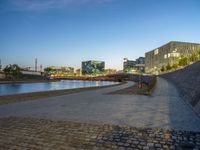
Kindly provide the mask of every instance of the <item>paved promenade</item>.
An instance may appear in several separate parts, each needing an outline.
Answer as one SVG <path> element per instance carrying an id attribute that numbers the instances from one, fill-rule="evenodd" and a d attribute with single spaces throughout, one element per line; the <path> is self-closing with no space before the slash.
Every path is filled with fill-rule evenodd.
<path id="1" fill-rule="evenodd" d="M 130 95 L 115 95 L 105 94 L 107 93 L 124 88 L 131 86 L 135 83 L 129 82 L 126 84 L 114 87 L 79 93 L 42 99 L 34 101 L 29 101 L 4 105 L 0 105 L 0 118 L 7 117 L 26 117 L 41 118 L 55 120 L 61 120 L 82 122 L 91 123 L 104 123 L 118 125 L 124 125 L 136 127 L 141 127 L 162 128 L 183 130 L 196 131 L 200 131 L 200 120 L 192 110 L 181 100 L 175 87 L 162 78 L 159 78 L 157 86 L 153 95 L 149 97 L 148 96 Z"/>
<path id="2" fill-rule="evenodd" d="M 105 124 L 95 124 L 81 123 L 65 121 L 54 121 L 41 119 L 23 118 L 4 118 L 0 120 L 0 149 L 5 150 L 9 149 L 10 150 L 142 150 L 200 150 L 200 133 L 192 132 L 188 132 L 158 129 L 152 129 L 128 127 L 122 127 Z"/>
<path id="3" fill-rule="evenodd" d="M 200 120 L 192 110 L 181 100 L 175 87 L 160 77 L 153 96 L 121 95 L 112 95 L 107 93 L 128 87 L 135 83 L 132 82 L 114 87 L 85 92 L 35 100 L 2 105 L 0 107 L 0 149 L 7 150 L 27 150 L 31 149 L 40 150 L 55 150 L 53 149 L 65 150 L 138 150 L 142 149 L 147 150 L 183 150 L 187 149 L 200 150 Z"/>

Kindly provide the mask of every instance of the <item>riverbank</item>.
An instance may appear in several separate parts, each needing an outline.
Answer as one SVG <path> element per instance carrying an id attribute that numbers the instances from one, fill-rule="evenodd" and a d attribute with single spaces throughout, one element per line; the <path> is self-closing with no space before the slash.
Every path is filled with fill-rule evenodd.
<path id="1" fill-rule="evenodd" d="M 76 80 L 91 81 L 107 81 L 118 82 L 118 78 L 117 80 L 115 76 L 117 75 L 108 75 L 106 76 L 98 76 L 94 77 L 84 76 L 73 76 L 69 77 L 71 76 L 63 78 L 58 77 L 60 78 L 56 78 L 54 79 L 63 80 Z"/>
<path id="2" fill-rule="evenodd" d="M 98 77 L 71 77 L 63 78 L 47 79 L 18 79 L 14 80 L 10 79 L 0 79 L 0 84 L 10 84 L 25 83 L 35 83 L 50 82 L 55 82 L 63 80 L 74 80 L 89 81 L 105 81 L 118 82 L 114 77 L 100 76 Z"/>
<path id="3" fill-rule="evenodd" d="M 4 95 L 0 96 L 0 105 L 11 103 L 24 101 L 35 100 L 41 98 L 43 98 L 57 96 L 69 94 L 82 92 L 87 91 L 95 90 L 105 88 L 121 85 L 125 83 L 126 82 L 120 82 L 122 83 L 112 85 L 102 86 L 94 87 L 80 88 L 72 89 L 60 90 L 48 91 L 38 92 L 28 93 L 20 94 L 8 95 Z"/>
<path id="4" fill-rule="evenodd" d="M 31 80 L 0 80 L 0 84 L 11 84 L 24 83 L 39 83 L 48 82 L 52 82 L 61 81 L 59 80 L 35 80 L 29 79 Z"/>

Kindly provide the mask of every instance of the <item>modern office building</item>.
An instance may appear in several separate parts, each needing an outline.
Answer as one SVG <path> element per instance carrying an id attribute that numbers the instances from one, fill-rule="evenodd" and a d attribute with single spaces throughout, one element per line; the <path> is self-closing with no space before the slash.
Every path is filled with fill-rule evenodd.
<path id="1" fill-rule="evenodd" d="M 82 64 L 82 75 L 94 75 L 103 74 L 105 69 L 105 62 L 103 61 L 90 60 L 88 61 L 83 61 Z"/>
<path id="2" fill-rule="evenodd" d="M 137 71 L 144 72 L 145 72 L 145 58 L 143 57 L 138 57 L 140 58 L 136 59 L 136 67 Z"/>
<path id="3" fill-rule="evenodd" d="M 178 61 L 181 55 L 183 55 L 190 56 L 192 52 L 193 52 L 200 49 L 200 44 L 194 43 L 182 42 L 172 41 L 162 46 L 150 51 L 146 53 L 145 54 L 145 72 L 151 74 L 159 74 L 161 71 L 161 69 L 163 66 L 172 65 L 176 63 L 178 63 Z"/>
<path id="4" fill-rule="evenodd" d="M 128 60 L 127 58 L 124 58 L 123 67 L 123 71 L 126 73 L 132 73 L 136 71 L 136 61 L 132 60 Z"/>
<path id="5" fill-rule="evenodd" d="M 124 72 L 127 73 L 135 73 L 144 72 L 145 66 L 144 68 L 145 64 L 145 58 L 143 57 L 139 57 L 138 59 L 134 60 L 129 60 L 126 58 L 124 58 L 123 69 Z"/>
<path id="6" fill-rule="evenodd" d="M 72 67 L 62 67 L 50 66 L 52 67 L 48 67 L 44 69 L 45 73 L 48 74 L 58 76 L 75 75 L 74 74 L 74 68 Z"/>

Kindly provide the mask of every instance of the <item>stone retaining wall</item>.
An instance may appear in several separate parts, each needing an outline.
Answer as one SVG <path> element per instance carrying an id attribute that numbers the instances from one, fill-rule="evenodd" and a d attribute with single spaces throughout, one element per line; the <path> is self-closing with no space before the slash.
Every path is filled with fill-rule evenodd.
<path id="1" fill-rule="evenodd" d="M 160 76 L 163 77 L 170 81 L 176 85 L 183 99 L 190 104 L 196 113 L 200 116 L 200 61 L 197 62 L 180 70 L 169 73 Z"/>

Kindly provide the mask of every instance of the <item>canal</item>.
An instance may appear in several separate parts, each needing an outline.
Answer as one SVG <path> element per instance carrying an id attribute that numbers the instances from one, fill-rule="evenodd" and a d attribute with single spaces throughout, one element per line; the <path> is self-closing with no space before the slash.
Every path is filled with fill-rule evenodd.
<path id="1" fill-rule="evenodd" d="M 73 80 L 61 80 L 63 81 L 52 82 L 34 83 L 25 83 L 7 84 L 0 84 L 0 95 L 8 95 L 15 94 L 28 93 L 44 91 L 60 90 L 67 89 L 81 88 L 88 87 L 93 87 L 111 85 L 118 84 L 117 82 L 103 81 L 91 81 Z"/>

